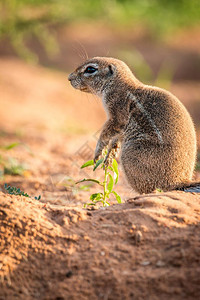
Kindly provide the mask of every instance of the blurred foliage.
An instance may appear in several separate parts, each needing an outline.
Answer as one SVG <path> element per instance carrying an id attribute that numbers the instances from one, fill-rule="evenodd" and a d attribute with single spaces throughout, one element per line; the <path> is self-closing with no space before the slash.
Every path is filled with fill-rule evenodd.
<path id="1" fill-rule="evenodd" d="M 163 62 L 157 74 L 155 75 L 151 67 L 147 61 L 145 59 L 141 52 L 136 49 L 130 48 L 132 49 L 129 48 L 125 49 L 121 49 L 117 50 L 116 55 L 116 57 L 120 57 L 123 61 L 125 61 L 134 73 L 135 74 L 137 74 L 138 79 L 148 84 L 152 84 L 169 90 L 170 89 L 174 74 L 175 70 L 175 66 L 171 63 L 169 59 Z"/>
<path id="2" fill-rule="evenodd" d="M 7 37 L 19 55 L 27 59 L 33 61 L 38 59 L 25 45 L 25 41 L 28 41 L 31 37 L 35 36 L 41 43 L 45 49 L 48 54 L 56 53 L 57 48 L 57 44 L 52 31 L 50 30 L 50 26 L 54 24 L 58 23 L 58 11 L 53 12 L 54 6 L 57 7 L 57 4 L 62 4 L 64 1 L 31 0 L 0 0 L 0 39 L 4 39 L 2 38 Z"/>
<path id="3" fill-rule="evenodd" d="M 83 20 L 100 20 L 110 24 L 119 25 L 135 25 L 140 24 L 146 28 L 157 37 L 161 37 L 168 33 L 169 34 L 176 28 L 182 28 L 190 26 L 200 22 L 200 9 L 199 0 L 107 0 L 40 0 L 0 0 L 0 40 L 4 37 L 8 38 L 20 56 L 27 58 L 36 59 L 33 54 L 25 46 L 24 42 L 35 36 L 41 43 L 49 54 L 54 53 L 57 47 L 53 32 L 55 26 Z"/>
<path id="4" fill-rule="evenodd" d="M 70 13 L 71 19 L 83 19 L 87 18 L 104 19 L 119 25 L 128 24 L 142 24 L 148 28 L 153 32 L 159 35 L 165 34 L 175 28 L 180 27 L 185 27 L 200 23 L 200 9 L 199 0 L 123 0 L 84 0 L 86 1 L 79 0 L 74 1 L 67 1 L 70 5 Z"/>
<path id="5" fill-rule="evenodd" d="M 26 169 L 25 165 L 18 162 L 15 158 L 8 156 L 5 155 L 5 153 L 20 145 L 20 143 L 19 142 L 15 142 L 4 146 L 0 145 L 0 177 L 2 177 L 7 174 L 8 175 L 23 175 L 23 174 Z"/>
<path id="6" fill-rule="evenodd" d="M 127 64 L 136 75 L 137 73 L 138 79 L 150 83 L 153 83 L 153 79 L 154 77 L 153 72 L 151 68 L 148 64 L 141 52 L 136 49 L 130 48 L 132 49 L 129 48 L 125 49 L 119 49 L 116 54 L 116 57 L 120 57 L 123 61 L 125 61 Z"/>

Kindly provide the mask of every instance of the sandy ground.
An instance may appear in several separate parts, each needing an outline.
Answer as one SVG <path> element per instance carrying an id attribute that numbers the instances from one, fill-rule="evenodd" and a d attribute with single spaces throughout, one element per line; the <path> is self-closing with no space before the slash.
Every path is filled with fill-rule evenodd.
<path id="1" fill-rule="evenodd" d="M 20 60 L 0 60 L 0 145 L 7 145 L 13 142 L 21 142 L 19 146 L 9 151 L 1 151 L 1 155 L 5 158 L 12 156 L 25 165 L 26 169 L 21 176 L 6 175 L 1 179 L 0 224 L 0 296 L 0 300 L 25 299 L 49 299 L 53 300 L 80 299 L 200 299 L 200 260 L 199 256 L 200 242 L 199 234 L 200 224 L 200 194 L 178 192 L 160 193 L 142 196 L 137 196 L 128 186 L 121 172 L 116 191 L 123 197 L 122 205 L 111 199 L 111 207 L 91 210 L 84 209 L 83 204 L 88 201 L 90 194 L 96 191 L 96 186 L 91 186 L 88 192 L 74 185 L 75 181 L 86 176 L 101 176 L 100 170 L 94 174 L 81 172 L 79 167 L 86 160 L 92 157 L 98 133 L 105 119 L 105 114 L 99 100 L 91 96 L 74 91 L 67 82 L 67 74 L 27 65 Z M 172 90 L 192 112 L 192 100 L 197 101 L 200 89 L 198 82 L 180 82 L 171 86 Z M 6 194 L 4 183 L 17 187 L 32 196 L 31 198 Z M 196 171 L 194 179 L 200 179 L 199 175 Z M 35 200 L 34 196 L 41 196 L 41 200 Z M 194 108 L 194 120 L 198 112 Z"/>

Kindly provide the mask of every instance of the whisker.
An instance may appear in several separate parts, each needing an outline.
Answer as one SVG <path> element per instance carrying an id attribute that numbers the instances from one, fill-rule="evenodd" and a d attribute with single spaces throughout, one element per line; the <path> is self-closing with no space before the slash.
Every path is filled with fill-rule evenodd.
<path id="1" fill-rule="evenodd" d="M 87 53 L 86 49 L 83 44 L 79 41 L 76 40 L 76 42 L 80 47 L 80 48 L 82 55 L 82 59 L 87 60 L 89 57 Z"/>
<path id="2" fill-rule="evenodd" d="M 106 57 L 108 57 L 110 53 L 110 49 L 108 49 L 106 53 Z"/>
<path id="3" fill-rule="evenodd" d="M 80 60 L 85 60 L 85 54 L 80 50 L 83 50 L 79 48 L 81 47 L 77 47 L 75 44 L 73 45 L 72 46 L 74 50 L 77 54 L 79 57 L 80 58 L 82 59 Z"/>

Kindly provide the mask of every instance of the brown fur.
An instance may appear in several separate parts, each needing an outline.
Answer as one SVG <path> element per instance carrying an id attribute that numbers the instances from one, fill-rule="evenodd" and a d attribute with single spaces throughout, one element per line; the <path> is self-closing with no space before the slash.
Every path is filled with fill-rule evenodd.
<path id="1" fill-rule="evenodd" d="M 101 154 L 104 147 L 109 145 L 109 153 L 112 148 L 116 148 L 117 142 L 121 140 L 121 162 L 128 181 L 134 190 L 140 193 L 147 193 L 151 192 L 157 188 L 164 190 L 169 190 L 173 188 L 180 187 L 189 182 L 192 178 L 196 157 L 196 136 L 194 126 L 190 116 L 183 104 L 171 93 L 163 89 L 146 85 L 137 80 L 126 64 L 119 60 L 112 58 L 100 57 L 96 57 L 85 62 L 72 73 L 69 76 L 72 86 L 78 89 L 95 94 L 102 98 L 104 106 L 109 119 L 105 123 L 96 147 L 94 160 L 97 160 Z M 87 73 L 86 69 L 88 66 L 95 68 L 94 73 Z"/>

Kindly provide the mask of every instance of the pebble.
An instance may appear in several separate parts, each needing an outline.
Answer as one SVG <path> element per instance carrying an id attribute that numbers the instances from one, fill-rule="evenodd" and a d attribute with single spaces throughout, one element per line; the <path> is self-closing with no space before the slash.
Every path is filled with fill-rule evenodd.
<path id="1" fill-rule="evenodd" d="M 150 262 L 148 261 L 144 261 L 140 263 L 142 266 L 146 266 L 150 265 Z"/>
<path id="2" fill-rule="evenodd" d="M 163 261 L 159 260 L 158 260 L 156 264 L 157 267 L 161 267 L 165 266 L 165 263 Z"/>
<path id="3" fill-rule="evenodd" d="M 136 243 L 140 243 L 142 239 L 143 235 L 142 235 L 141 231 L 137 230 L 134 236 Z"/>

